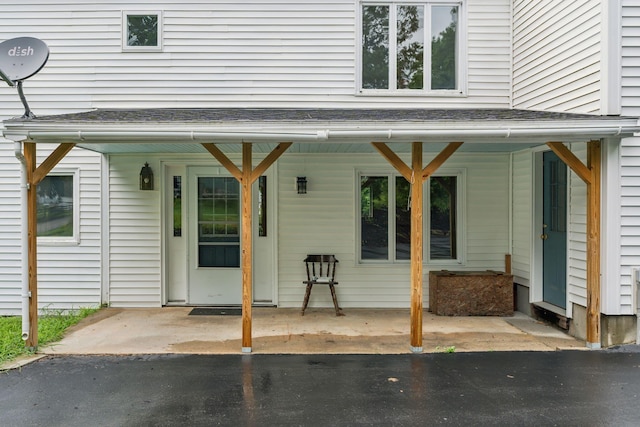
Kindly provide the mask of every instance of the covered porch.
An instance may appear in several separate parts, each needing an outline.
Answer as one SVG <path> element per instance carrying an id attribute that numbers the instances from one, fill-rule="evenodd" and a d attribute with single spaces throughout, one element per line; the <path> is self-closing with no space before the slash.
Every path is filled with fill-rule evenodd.
<path id="1" fill-rule="evenodd" d="M 107 308 L 86 319 L 74 328 L 57 344 L 40 349 L 43 354 L 161 354 L 170 353 L 193 354 L 238 354 L 242 342 L 241 315 L 190 315 L 191 307 L 165 307 L 132 309 Z M 255 307 L 252 312 L 254 323 L 252 331 L 252 353 L 259 354 L 405 354 L 410 352 L 407 346 L 409 335 L 407 328 L 409 309 L 350 309 L 347 316 L 335 317 L 331 308 L 311 309 L 301 318 L 298 309 Z M 584 343 L 551 326 L 536 321 L 521 313 L 508 317 L 443 317 L 424 312 L 423 346 L 425 353 L 508 351 L 550 351 L 584 349 Z"/>
<path id="2" fill-rule="evenodd" d="M 204 110 L 99 110 L 92 112 L 5 121 L 5 137 L 24 145 L 25 169 L 29 202 L 27 207 L 29 260 L 28 269 L 28 294 L 29 331 L 25 331 L 28 346 L 37 346 L 37 266 L 35 222 L 35 187 L 67 152 L 76 146 L 106 154 L 191 153 L 214 157 L 242 185 L 242 200 L 252 201 L 251 184 L 281 156 L 292 153 L 311 156 L 315 153 L 378 153 L 411 184 L 411 238 L 410 275 L 409 338 L 411 351 L 423 352 L 423 268 L 423 193 L 422 184 L 456 153 L 512 152 L 543 145 L 554 151 L 587 185 L 588 202 L 587 207 L 587 346 L 594 348 L 600 347 L 600 202 L 601 140 L 613 143 L 640 130 L 636 119 L 511 110 L 378 110 L 208 109 Z M 252 270 L 251 209 L 242 212 L 242 351 L 252 352 Z M 38 143 L 57 143 L 59 147 L 37 167 L 35 162 Z M 573 155 L 565 143 L 588 143 L 586 164 Z M 253 153 L 260 153 L 264 156 L 257 167 L 253 166 Z M 234 163 L 229 157 L 241 152 L 241 161 Z"/>

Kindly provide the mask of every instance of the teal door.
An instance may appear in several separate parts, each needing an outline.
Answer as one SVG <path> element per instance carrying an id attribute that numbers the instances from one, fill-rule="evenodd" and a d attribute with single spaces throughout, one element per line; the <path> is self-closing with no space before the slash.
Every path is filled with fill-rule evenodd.
<path id="1" fill-rule="evenodd" d="M 567 223 L 567 165 L 554 153 L 550 151 L 543 153 L 543 228 L 541 236 L 543 240 L 543 300 L 558 307 L 566 308 L 566 279 Z"/>

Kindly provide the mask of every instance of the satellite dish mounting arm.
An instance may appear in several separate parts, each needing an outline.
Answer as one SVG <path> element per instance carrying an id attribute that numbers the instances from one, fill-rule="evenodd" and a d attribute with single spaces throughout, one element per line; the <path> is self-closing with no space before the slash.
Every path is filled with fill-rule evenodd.
<path id="1" fill-rule="evenodd" d="M 15 84 L 0 68 L 0 78 L 1 78 L 10 86 L 15 86 Z"/>
<path id="2" fill-rule="evenodd" d="M 24 116 L 23 114 L 22 118 L 34 118 L 35 116 L 31 111 L 23 92 L 22 85 L 22 81 L 18 81 L 17 84 L 17 88 L 20 99 L 25 109 Z"/>
<path id="3" fill-rule="evenodd" d="M 22 118 L 34 118 L 35 116 L 31 111 L 23 92 L 22 83 L 22 79 L 15 82 L 8 77 L 5 73 L 0 70 L 0 78 L 6 82 L 9 86 L 13 87 L 17 86 L 18 93 L 21 101 L 25 109 L 25 112 Z"/>

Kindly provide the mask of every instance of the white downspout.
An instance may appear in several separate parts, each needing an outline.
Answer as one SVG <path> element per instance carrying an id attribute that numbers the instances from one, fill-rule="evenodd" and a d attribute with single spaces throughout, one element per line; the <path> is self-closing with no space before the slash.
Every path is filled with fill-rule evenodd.
<path id="1" fill-rule="evenodd" d="M 21 208 L 21 285 L 22 311 L 22 339 L 26 341 L 29 337 L 30 324 L 29 315 L 29 304 L 31 295 L 29 291 L 28 244 L 28 227 L 27 204 L 28 191 L 27 174 L 27 169 L 26 160 L 22 152 L 22 142 L 15 142 L 14 146 L 15 156 L 21 164 L 20 192 Z"/>

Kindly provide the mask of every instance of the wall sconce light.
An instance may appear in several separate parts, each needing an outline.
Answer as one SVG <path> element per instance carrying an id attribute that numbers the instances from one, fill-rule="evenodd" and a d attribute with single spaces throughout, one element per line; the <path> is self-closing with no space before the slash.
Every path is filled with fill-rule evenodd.
<path id="1" fill-rule="evenodd" d="M 140 190 L 153 190 L 154 186 L 153 173 L 147 162 L 141 169 L 140 176 Z"/>
<path id="2" fill-rule="evenodd" d="M 307 181 L 306 177 L 297 177 L 296 179 L 296 183 L 297 193 L 300 194 L 306 194 L 307 192 Z"/>

